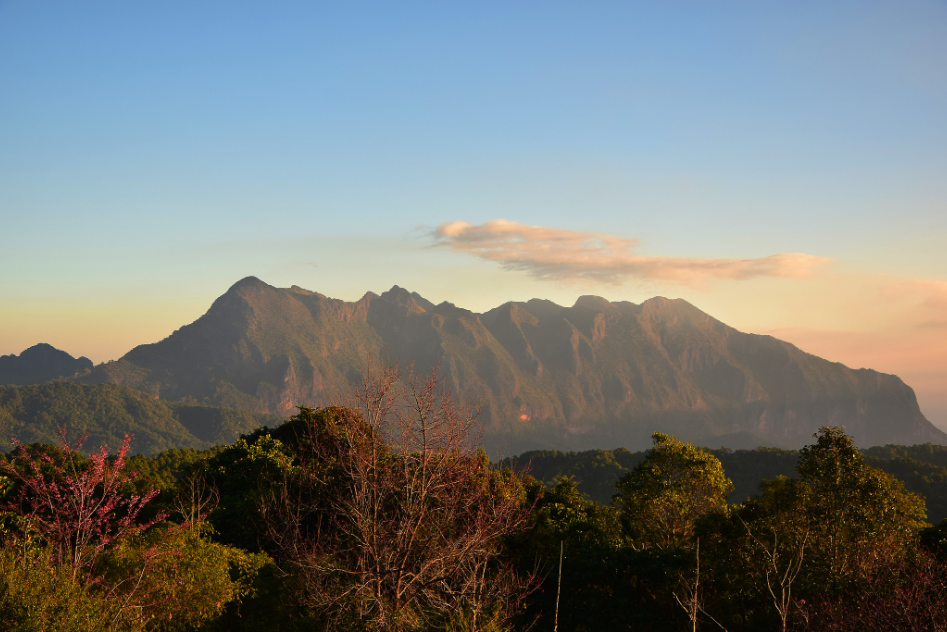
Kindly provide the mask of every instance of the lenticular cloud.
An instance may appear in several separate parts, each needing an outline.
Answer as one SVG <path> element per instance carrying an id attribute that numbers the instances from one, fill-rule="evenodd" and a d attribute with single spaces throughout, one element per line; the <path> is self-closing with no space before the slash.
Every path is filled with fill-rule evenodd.
<path id="1" fill-rule="evenodd" d="M 443 223 L 431 232 L 437 244 L 498 263 L 508 270 L 522 271 L 541 279 L 570 280 L 591 280 L 615 284 L 631 279 L 657 280 L 693 284 L 712 278 L 747 279 L 764 276 L 775 277 L 811 277 L 814 268 L 829 261 L 825 258 L 801 253 L 778 254 L 756 259 L 715 259 L 651 256 L 641 256 L 634 253 L 638 241 L 600 233 L 591 233 L 522 224 L 498 218 L 477 226 L 461 221 Z"/>

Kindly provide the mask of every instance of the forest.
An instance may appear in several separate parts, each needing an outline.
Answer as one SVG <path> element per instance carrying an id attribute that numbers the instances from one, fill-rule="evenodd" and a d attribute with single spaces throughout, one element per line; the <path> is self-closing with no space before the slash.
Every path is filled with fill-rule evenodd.
<path id="1" fill-rule="evenodd" d="M 115 452 L 83 445 L 87 438 L 62 436 L 60 443 L 17 444 L 0 462 L 0 630 L 375 630 L 383 631 L 617 630 L 943 630 L 947 625 L 947 527 L 942 506 L 944 452 L 934 446 L 888 447 L 859 451 L 842 427 L 823 427 L 803 450 L 709 451 L 656 432 L 648 452 L 538 453 L 493 465 L 480 447 L 475 411 L 455 401 L 437 374 L 412 374 L 387 366 L 369 371 L 345 405 L 303 408 L 285 423 L 252 431 L 226 446 L 130 455 L 133 438 L 127 435 Z M 934 512 L 921 490 L 940 503 Z"/>
<path id="2" fill-rule="evenodd" d="M 566 452 L 551 450 L 530 451 L 515 457 L 502 460 L 500 465 L 528 472 L 534 477 L 552 485 L 560 477 L 574 478 L 583 495 L 602 504 L 609 504 L 615 492 L 615 485 L 621 478 L 646 458 L 646 452 L 632 452 L 625 449 Z M 890 445 L 859 449 L 867 464 L 893 475 L 904 482 L 907 489 L 925 496 L 929 521 L 938 522 L 947 517 L 947 446 L 926 443 L 912 446 Z M 709 449 L 705 450 L 719 459 L 727 475 L 733 483 L 733 489 L 727 498 L 730 503 L 737 504 L 756 494 L 761 481 L 782 476 L 794 477 L 800 451 L 768 447 L 760 447 L 751 450 Z"/>
<path id="3" fill-rule="evenodd" d="M 278 416 L 246 411 L 205 406 L 183 401 L 167 401 L 128 387 L 115 384 L 84 385 L 61 381 L 41 384 L 25 385 L 0 385 L 0 450 L 11 450 L 11 436 L 25 443 L 59 443 L 59 429 L 65 428 L 73 439 L 86 432 L 88 445 L 120 445 L 126 433 L 135 435 L 132 452 L 150 454 L 186 447 L 204 448 L 231 443 L 243 434 L 265 425 L 277 425 L 282 419 Z"/>

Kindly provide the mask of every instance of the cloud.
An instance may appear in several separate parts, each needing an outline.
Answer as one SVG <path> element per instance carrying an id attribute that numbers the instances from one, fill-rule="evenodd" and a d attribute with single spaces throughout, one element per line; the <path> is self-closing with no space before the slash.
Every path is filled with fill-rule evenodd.
<path id="1" fill-rule="evenodd" d="M 811 255 L 796 253 L 780 254 L 754 259 L 712 259 L 677 257 L 643 256 L 635 254 L 637 240 L 602 234 L 527 225 L 497 218 L 478 226 L 459 220 L 441 224 L 431 232 L 437 244 L 501 264 L 505 269 L 524 272 L 539 279 L 572 280 L 590 280 L 615 284 L 631 278 L 668 281 L 692 284 L 711 278 L 746 279 L 763 276 L 778 277 L 811 277 L 814 268 L 831 260 Z"/>

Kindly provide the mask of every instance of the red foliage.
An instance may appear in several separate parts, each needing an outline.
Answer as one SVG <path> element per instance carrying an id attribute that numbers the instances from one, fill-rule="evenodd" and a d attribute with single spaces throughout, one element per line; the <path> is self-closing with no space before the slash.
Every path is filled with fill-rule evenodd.
<path id="1" fill-rule="evenodd" d="M 136 520 L 144 507 L 158 492 L 153 488 L 143 495 L 125 494 L 122 488 L 133 479 L 134 473 L 125 471 L 126 457 L 132 438 L 127 434 L 115 457 L 109 457 L 107 445 L 84 459 L 79 451 L 87 435 L 70 444 L 61 429 L 61 455 L 55 457 L 43 451 L 14 442 L 16 449 L 11 462 L 0 461 L 0 472 L 18 482 L 19 492 L 2 508 L 20 517 L 21 537 L 40 536 L 52 551 L 52 563 L 72 565 L 75 574 L 81 569 L 90 569 L 104 549 L 124 539 L 140 533 L 164 519 L 165 513 L 160 513 L 142 524 Z"/>
<path id="2" fill-rule="evenodd" d="M 802 629 L 814 631 L 851 632 L 866 630 L 886 630 L 894 632 L 932 632 L 947 629 L 947 564 L 939 561 L 922 549 L 906 555 L 896 545 L 888 542 L 857 555 L 856 564 L 859 575 L 849 588 L 848 592 L 840 597 L 817 599 L 810 603 L 799 602 L 799 613 L 802 619 Z"/>

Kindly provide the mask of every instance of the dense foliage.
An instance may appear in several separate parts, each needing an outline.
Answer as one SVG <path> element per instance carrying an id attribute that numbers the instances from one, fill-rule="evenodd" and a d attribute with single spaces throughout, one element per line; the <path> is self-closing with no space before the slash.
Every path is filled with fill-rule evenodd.
<path id="1" fill-rule="evenodd" d="M 645 452 L 633 452 L 620 448 L 613 450 L 592 450 L 577 452 L 564 452 L 553 450 L 530 451 L 516 457 L 502 461 L 501 465 L 529 473 L 550 486 L 564 476 L 575 479 L 579 491 L 589 499 L 608 505 L 616 492 L 615 485 L 645 458 Z M 880 446 L 860 450 L 867 463 L 890 474 L 903 481 L 907 489 L 924 496 L 927 502 L 927 519 L 935 523 L 947 518 L 947 446 L 923 444 L 912 446 Z M 727 498 L 734 505 L 743 502 L 760 493 L 761 482 L 781 476 L 794 476 L 799 458 L 799 451 L 765 447 L 750 450 L 704 449 L 719 460 L 727 477 L 733 482 L 734 488 Z"/>
<path id="2" fill-rule="evenodd" d="M 615 500 L 628 536 L 642 548 L 655 548 L 666 551 L 684 548 L 693 540 L 696 521 L 709 514 L 727 511 L 726 496 L 733 488 L 733 484 L 725 475 L 719 460 L 709 453 L 693 447 L 663 433 L 654 433 L 654 448 L 647 453 L 645 459 L 618 482 Z"/>
<path id="3" fill-rule="evenodd" d="M 560 476 L 549 483 L 489 464 L 472 439 L 472 418 L 452 400 L 433 376 L 400 380 L 385 370 L 365 382 L 351 407 L 305 408 L 283 425 L 259 428 L 230 444 L 203 451 L 174 449 L 153 456 L 131 455 L 128 438 L 113 455 L 104 448 L 87 453 L 78 442 L 20 445 L 0 463 L 0 629 L 9 630 L 512 630 L 525 629 L 574 631 L 727 629 L 733 631 L 804 630 L 942 630 L 947 624 L 947 523 L 926 524 L 924 498 L 878 466 L 926 476 L 931 489 L 939 488 L 932 471 L 946 453 L 935 446 L 888 447 L 859 452 L 841 428 L 823 428 L 804 450 L 707 451 L 658 432 L 648 452 L 547 453 L 535 472 L 543 478 L 574 461 L 584 474 L 614 475 L 609 503 L 588 500 L 576 477 Z M 731 476 L 745 482 L 770 472 L 742 502 L 733 503 Z"/>
<path id="4" fill-rule="evenodd" d="M 3 551 L 0 555 L 0 628 L 14 630 L 50 629 L 103 630 L 281 629 L 396 630 L 463 629 L 486 630 L 506 628 L 536 584 L 533 573 L 518 573 L 505 554 L 504 542 L 526 528 L 531 509 L 522 477 L 492 468 L 477 446 L 472 414 L 457 406 L 434 372 L 423 377 L 387 369 L 368 376 L 356 395 L 356 408 L 305 409 L 277 429 L 262 428 L 218 450 L 168 452 L 155 457 L 129 457 L 130 437 L 113 456 L 104 447 L 84 457 L 81 441 L 55 445 L 23 444 L 1 462 Z M 130 470 L 136 463 L 146 466 L 141 473 Z"/>

